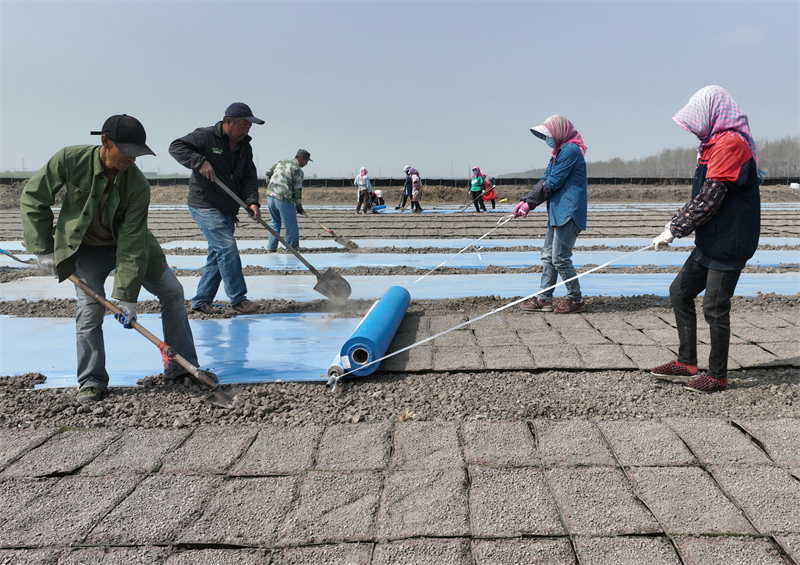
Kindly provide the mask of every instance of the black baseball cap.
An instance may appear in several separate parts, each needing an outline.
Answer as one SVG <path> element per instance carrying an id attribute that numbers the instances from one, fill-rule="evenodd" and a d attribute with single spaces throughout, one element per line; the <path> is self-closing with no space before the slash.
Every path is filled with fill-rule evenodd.
<path id="1" fill-rule="evenodd" d="M 101 131 L 93 131 L 89 133 L 92 135 L 106 135 L 119 149 L 126 157 L 135 158 L 144 155 L 156 155 L 146 144 L 146 133 L 142 124 L 134 117 L 123 114 L 109 117 L 105 122 Z"/>
<path id="2" fill-rule="evenodd" d="M 303 149 L 298 149 L 295 158 L 304 158 L 312 162 L 311 156 L 309 152 Z"/>
<path id="3" fill-rule="evenodd" d="M 260 125 L 265 123 L 264 120 L 254 117 L 253 112 L 247 104 L 240 102 L 235 102 L 228 107 L 225 112 L 225 117 L 234 117 L 243 118 L 252 123 L 258 124 Z"/>

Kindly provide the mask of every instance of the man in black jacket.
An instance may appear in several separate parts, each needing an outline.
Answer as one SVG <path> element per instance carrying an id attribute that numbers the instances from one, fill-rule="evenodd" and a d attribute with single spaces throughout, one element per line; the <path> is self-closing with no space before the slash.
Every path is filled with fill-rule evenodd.
<path id="1" fill-rule="evenodd" d="M 208 241 L 207 261 L 197 288 L 197 293 L 192 299 L 192 309 L 205 314 L 220 313 L 212 304 L 221 282 L 234 310 L 246 314 L 258 313 L 259 306 L 246 298 L 247 290 L 234 233 L 239 205 L 213 182 L 216 176 L 246 203 L 254 218 L 261 218 L 257 176 L 249 134 L 251 123 L 264 124 L 263 120 L 256 118 L 247 104 L 236 102 L 227 108 L 223 120 L 212 126 L 200 128 L 170 144 L 169 152 L 180 164 L 192 170 L 189 186 L 188 203 L 190 214 Z"/>

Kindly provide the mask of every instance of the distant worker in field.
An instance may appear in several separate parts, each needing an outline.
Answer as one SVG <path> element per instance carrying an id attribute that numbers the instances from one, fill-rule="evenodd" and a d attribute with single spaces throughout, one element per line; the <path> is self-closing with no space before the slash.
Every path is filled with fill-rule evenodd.
<path id="1" fill-rule="evenodd" d="M 521 310 L 532 312 L 553 312 L 558 315 L 585 311 L 580 285 L 577 279 L 566 282 L 567 299 L 554 310 L 552 302 L 553 288 L 559 275 L 564 282 L 577 276 L 571 259 L 573 250 L 578 234 L 586 228 L 588 200 L 587 193 L 587 173 L 584 155 L 587 149 L 580 135 L 568 119 L 559 115 L 553 115 L 542 124 L 530 129 L 535 136 L 545 141 L 552 150 L 551 157 L 541 180 L 515 207 L 513 213 L 514 217 L 526 217 L 527 213 L 543 201 L 547 201 L 548 215 L 547 230 L 541 254 L 543 269 L 540 286 L 541 293 L 531 300 L 520 305 Z"/>
<path id="2" fill-rule="evenodd" d="M 487 176 L 482 170 L 481 172 L 485 183 L 484 192 L 481 199 L 485 202 L 490 202 L 493 210 L 496 208 L 496 194 L 494 188 L 494 178 Z"/>
<path id="3" fill-rule="evenodd" d="M 361 167 L 359 173 L 355 179 L 355 184 L 357 187 L 358 204 L 355 212 L 360 215 L 362 204 L 364 208 L 364 213 L 371 211 L 372 207 L 371 195 L 372 191 L 372 185 L 368 175 L 367 168 Z"/>
<path id="4" fill-rule="evenodd" d="M 694 377 L 684 387 L 692 391 L 712 392 L 725 390 L 728 385 L 727 370 L 730 336 L 730 316 L 731 300 L 742 269 L 757 249 L 760 231 L 760 196 L 755 144 L 749 128 L 748 118 L 726 90 L 718 86 L 706 86 L 693 95 L 686 106 L 673 116 L 673 120 L 700 140 L 698 163 L 693 182 L 692 199 L 680 209 L 653 243 L 656 250 L 666 249 L 675 237 L 682 238 L 694 232 L 696 245 L 670 287 L 670 298 L 674 311 L 679 339 L 678 359 L 653 369 L 653 375 Z M 697 326 L 695 299 L 704 289 L 703 312 L 710 329 L 710 350 L 707 373 L 699 374 L 697 354 Z"/>
<path id="5" fill-rule="evenodd" d="M 161 307 L 161 320 L 165 342 L 190 363 L 197 366 L 197 355 L 186 310 L 183 287 L 168 266 L 163 251 L 147 226 L 150 185 L 135 164 L 136 157 L 154 154 L 146 144 L 146 132 L 137 118 L 122 114 L 108 117 L 99 133 L 101 145 L 82 145 L 63 148 L 27 182 L 20 197 L 24 241 L 27 251 L 35 255 L 40 268 L 62 281 L 74 274 L 100 295 L 105 297 L 104 284 L 109 274 L 115 270 L 112 296 L 124 314 L 114 316 L 128 329 L 137 320 L 136 307 L 141 286 L 157 297 Z M 107 395 L 109 376 L 105 364 L 104 339 L 102 325 L 106 311 L 104 305 L 77 288 L 77 312 L 76 316 L 78 403 L 93 403 L 101 400 Z M 173 380 L 189 373 L 173 361 L 164 371 L 165 378 Z M 63 187 L 64 195 L 55 229 L 53 211 L 56 195 Z"/>
<path id="6" fill-rule="evenodd" d="M 407 165 L 403 170 L 406 176 L 404 187 L 400 204 L 395 208 L 401 210 L 405 208 L 407 204 L 407 201 L 411 199 L 413 190 L 412 187 L 412 181 L 410 171 L 413 168 Z"/>
<path id="7" fill-rule="evenodd" d="M 371 193 L 371 197 L 373 206 L 381 206 L 385 205 L 385 203 L 383 195 L 383 191 L 378 189 Z"/>
<path id="8" fill-rule="evenodd" d="M 169 148 L 170 154 L 182 165 L 192 170 L 187 201 L 190 214 L 208 241 L 208 255 L 195 295 L 191 301 L 193 310 L 209 315 L 220 313 L 213 303 L 221 282 L 235 312 L 251 314 L 258 312 L 261 307 L 246 298 L 247 290 L 240 257 L 234 234 L 240 205 L 214 183 L 217 177 L 248 205 L 248 213 L 257 219 L 261 217 L 256 166 L 253 162 L 253 153 L 248 133 L 253 123 L 261 125 L 264 121 L 255 117 L 247 104 L 236 102 L 228 107 L 222 120 L 211 126 L 198 128 L 191 133 L 172 142 Z"/>
<path id="9" fill-rule="evenodd" d="M 415 168 L 411 167 L 409 173 L 411 177 L 412 195 L 411 203 L 412 207 L 412 212 L 417 213 L 422 213 L 421 201 L 423 189 L 420 174 Z"/>
<path id="10" fill-rule="evenodd" d="M 273 165 L 265 174 L 267 182 L 267 198 L 271 219 L 270 225 L 276 233 L 280 233 L 282 226 L 285 226 L 284 240 L 295 250 L 299 250 L 299 232 L 297 218 L 297 213 L 304 214 L 302 203 L 302 192 L 304 176 L 303 168 L 312 160 L 309 152 L 304 149 L 299 149 L 293 159 L 285 159 Z M 268 250 L 273 252 L 277 250 L 279 241 L 274 235 L 270 234 L 268 240 Z"/>
<path id="11" fill-rule="evenodd" d="M 485 183 L 485 178 L 478 166 L 472 168 L 472 176 L 470 180 L 469 193 L 468 197 L 470 198 L 475 207 L 476 212 L 486 212 L 486 208 L 482 197 L 484 193 Z"/>

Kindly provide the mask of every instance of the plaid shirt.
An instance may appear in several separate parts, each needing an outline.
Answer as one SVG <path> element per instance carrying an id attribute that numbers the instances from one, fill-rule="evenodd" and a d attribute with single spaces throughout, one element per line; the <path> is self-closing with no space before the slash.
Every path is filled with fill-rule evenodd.
<path id="1" fill-rule="evenodd" d="M 304 175 L 303 171 L 296 158 L 279 161 L 266 172 L 267 186 L 267 195 L 285 202 L 295 204 L 302 204 L 302 191 Z"/>
<path id="2" fill-rule="evenodd" d="M 670 230 L 672 234 L 679 238 L 685 237 L 707 222 L 716 213 L 723 201 L 728 190 L 727 183 L 711 179 L 706 179 L 698 194 L 677 212 L 670 225 Z"/>

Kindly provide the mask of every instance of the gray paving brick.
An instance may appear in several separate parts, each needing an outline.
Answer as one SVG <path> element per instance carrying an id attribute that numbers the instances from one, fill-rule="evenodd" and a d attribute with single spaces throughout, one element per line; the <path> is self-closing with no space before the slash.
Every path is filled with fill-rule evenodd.
<path id="1" fill-rule="evenodd" d="M 795 367 L 800 366 L 800 345 L 795 342 L 776 342 L 774 343 L 761 343 L 761 347 L 773 354 L 776 358 L 775 365 L 789 365 Z"/>
<path id="2" fill-rule="evenodd" d="M 432 344 L 436 347 L 455 347 L 474 348 L 478 345 L 473 331 L 468 329 L 460 329 L 452 331 L 434 339 Z"/>
<path id="3" fill-rule="evenodd" d="M 111 443 L 120 436 L 120 432 L 105 430 L 87 430 L 83 431 L 71 430 L 55 435 L 42 445 L 28 452 L 10 466 L 0 475 L 0 479 L 26 476 L 30 477 L 72 473 L 91 461 Z"/>
<path id="4" fill-rule="evenodd" d="M 685 442 L 702 463 L 707 464 L 727 465 L 744 464 L 768 464 L 769 460 L 765 454 L 741 432 L 728 423 L 720 419 L 676 418 L 669 418 L 664 420 L 666 424 L 676 432 Z"/>
<path id="5" fill-rule="evenodd" d="M 144 565 L 163 565 L 169 553 L 169 548 L 146 546 L 133 548 L 94 548 L 78 549 L 67 553 L 58 561 L 58 565 L 127 565 L 131 564 Z"/>
<path id="6" fill-rule="evenodd" d="M 601 331 L 605 337 L 612 342 L 622 345 L 650 346 L 657 345 L 651 338 L 643 333 L 643 332 L 631 329 L 629 330 L 604 330 Z"/>
<path id="7" fill-rule="evenodd" d="M 550 313 L 545 313 L 544 315 L 546 320 L 550 326 L 559 330 L 562 335 L 583 331 L 594 331 L 594 329 L 588 321 L 581 314 L 575 315 L 557 315 Z"/>
<path id="8" fill-rule="evenodd" d="M 553 565 L 575 565 L 575 558 L 569 540 L 563 539 L 524 539 L 489 541 L 472 541 L 472 552 L 476 565 L 499 565 L 522 564 Z"/>
<path id="9" fill-rule="evenodd" d="M 427 333 L 430 328 L 430 321 L 434 316 L 427 316 L 422 313 L 406 313 L 398 329 L 396 334 L 409 333 L 415 335 L 419 334 L 424 335 L 429 335 Z"/>
<path id="10" fill-rule="evenodd" d="M 469 466 L 470 482 L 469 500 L 472 535 L 480 537 L 516 537 L 522 535 L 534 535 L 541 536 L 565 534 L 553 496 L 548 487 L 541 469 L 534 468 L 499 469 L 480 466 Z"/>
<path id="11" fill-rule="evenodd" d="M 535 419 L 534 424 L 540 455 L 545 466 L 606 465 L 617 465 L 604 438 L 595 424 L 586 420 L 569 420 L 553 421 L 542 419 Z"/>
<path id="12" fill-rule="evenodd" d="M 82 540 L 90 530 L 106 513 L 120 502 L 134 487 L 138 479 L 131 477 L 117 477 L 105 478 L 68 476 L 61 479 L 47 492 L 35 499 L 3 525 L 2 537 L 0 544 L 4 547 L 17 547 L 66 546 Z"/>
<path id="13" fill-rule="evenodd" d="M 545 471 L 566 525 L 570 533 L 581 535 L 616 535 L 661 533 L 657 522 L 641 502 L 635 497 L 625 476 L 620 469 L 604 467 L 583 467 L 579 468 L 556 468 Z"/>
<path id="14" fill-rule="evenodd" d="M 430 371 L 433 366 L 434 347 L 429 343 L 411 349 L 393 356 L 381 362 L 379 369 L 381 371 Z M 389 352 L 390 354 L 398 349 L 392 349 Z"/>
<path id="15" fill-rule="evenodd" d="M 769 330 L 777 328 L 787 327 L 791 325 L 785 318 L 785 317 L 778 314 L 775 314 L 763 312 L 738 312 L 734 315 L 736 319 L 744 321 L 758 328 Z"/>
<path id="16" fill-rule="evenodd" d="M 661 346 L 622 345 L 622 350 L 633 362 L 639 369 L 649 372 L 655 367 L 674 359 L 676 355 L 670 350 Z"/>
<path id="17" fill-rule="evenodd" d="M 677 331 L 673 328 L 664 327 L 663 329 L 643 329 L 642 332 L 655 343 L 668 346 L 675 346 L 679 345 L 679 340 Z"/>
<path id="18" fill-rule="evenodd" d="M 642 330 L 650 329 L 651 330 L 655 330 L 673 328 L 672 324 L 674 323 L 674 315 L 670 314 L 671 318 L 671 322 L 668 322 L 659 316 L 655 316 L 648 314 L 626 314 L 621 317 L 635 329 Z"/>
<path id="19" fill-rule="evenodd" d="M 637 369 L 638 365 L 628 358 L 621 346 L 615 344 L 599 345 L 584 344 L 576 346 L 579 353 L 583 361 L 583 367 L 590 369 L 603 369 L 607 368 L 616 369 Z"/>
<path id="20" fill-rule="evenodd" d="M 583 318 L 588 321 L 591 326 L 605 334 L 607 332 L 627 332 L 634 331 L 633 327 L 625 321 L 622 315 L 610 313 L 582 313 Z"/>
<path id="21" fill-rule="evenodd" d="M 577 330 L 573 331 L 569 330 L 565 330 L 561 333 L 566 343 L 580 346 L 583 345 L 609 345 L 611 342 L 598 331 L 593 329 L 591 330 Z"/>
<path id="22" fill-rule="evenodd" d="M 299 427 L 266 427 L 258 430 L 258 436 L 244 455 L 230 472 L 232 476 L 253 476 L 276 475 L 299 473 L 310 468 L 313 464 L 315 451 L 323 431 L 322 426 L 303 426 Z"/>
<path id="23" fill-rule="evenodd" d="M 430 324 L 429 331 L 431 336 L 461 324 L 469 319 L 465 314 L 447 314 L 443 315 L 439 315 L 431 316 L 429 324 Z"/>
<path id="24" fill-rule="evenodd" d="M 223 478 L 216 476 L 178 475 L 155 475 L 144 479 L 128 497 L 123 501 L 95 527 L 87 538 L 88 543 L 108 545 L 129 545 L 168 544 L 173 542 L 178 534 L 194 521 L 222 483 Z"/>
<path id="25" fill-rule="evenodd" d="M 548 331 L 552 331 L 554 334 L 559 335 L 556 331 L 552 330 L 550 325 L 547 322 L 543 314 L 532 312 L 527 312 L 520 310 L 518 305 L 498 314 L 508 327 L 520 330 L 517 334 L 521 336 L 525 333 Z"/>
<path id="26" fill-rule="evenodd" d="M 536 330 L 524 333 L 520 331 L 519 336 L 524 345 L 533 351 L 537 348 L 548 346 L 561 346 L 567 343 L 563 336 L 556 330 L 551 329 L 547 329 L 543 330 Z"/>
<path id="27" fill-rule="evenodd" d="M 579 557 L 581 565 L 608 565 L 612 563 L 616 565 L 681 565 L 681 562 L 671 543 L 664 537 L 647 538 L 639 537 L 616 537 L 610 538 L 602 537 L 598 538 L 578 537 L 575 541 L 576 550 Z"/>
<path id="28" fill-rule="evenodd" d="M 786 535 L 775 536 L 776 541 L 780 544 L 783 549 L 796 563 L 800 563 L 800 535 L 796 534 L 792 534 Z"/>
<path id="29" fill-rule="evenodd" d="M 36 429 L 0 429 L 0 470 L 1 470 L 23 454 L 46 440 L 55 433 L 56 430 L 49 428 L 38 428 Z"/>
<path id="30" fill-rule="evenodd" d="M 270 562 L 269 551 L 261 549 L 201 549 L 199 550 L 189 550 L 172 554 L 163 565 L 268 565 Z"/>
<path id="31" fill-rule="evenodd" d="M 793 478 L 783 469 L 770 466 L 738 467 L 720 467 L 712 466 L 711 472 L 728 495 L 733 497 L 744 510 L 761 533 L 791 533 L 800 534 L 800 482 Z"/>
<path id="32" fill-rule="evenodd" d="M 735 423 L 761 442 L 768 455 L 778 464 L 787 467 L 800 467 L 800 420 L 792 418 L 785 419 L 765 420 L 735 420 Z"/>
<path id="33" fill-rule="evenodd" d="M 725 537 L 679 536 L 674 539 L 687 564 L 702 565 L 785 565 L 785 562 L 777 551 L 768 540 L 762 538 L 740 537 Z"/>
<path id="34" fill-rule="evenodd" d="M 686 447 L 677 435 L 667 426 L 660 422 L 649 420 L 608 420 L 597 422 L 600 428 L 615 452 L 618 459 L 623 466 L 676 466 L 697 464 L 697 460 Z"/>
<path id="35" fill-rule="evenodd" d="M 371 544 L 348 543 L 350 544 L 324 545 L 312 547 L 283 549 L 274 553 L 270 565 L 369 565 L 372 549 Z"/>
<path id="36" fill-rule="evenodd" d="M 482 351 L 483 355 L 483 361 L 487 369 L 498 370 L 531 370 L 536 368 L 536 363 L 527 347 L 521 344 L 512 346 L 493 346 L 489 348 L 484 347 Z"/>
<path id="37" fill-rule="evenodd" d="M 49 478 L 47 479 L 8 479 L 0 481 L 0 525 L 25 507 L 35 498 L 51 489 L 58 482 L 59 478 Z"/>
<path id="38" fill-rule="evenodd" d="M 229 427 L 219 426 L 205 426 L 196 429 L 192 435 L 180 448 L 168 455 L 161 468 L 161 473 L 181 473 L 185 474 L 204 473 L 224 473 L 237 461 L 253 440 L 257 432 L 256 428 Z"/>
<path id="39" fill-rule="evenodd" d="M 698 343 L 697 350 L 698 366 L 702 372 L 708 369 L 708 360 L 710 352 L 710 346 L 706 344 Z M 728 364 L 728 370 L 732 370 L 741 369 L 741 364 L 729 355 Z M 670 346 L 669 349 L 673 352 L 672 359 L 677 359 L 678 355 L 678 347 L 676 343 L 674 346 Z"/>
<path id="40" fill-rule="evenodd" d="M 786 312 L 776 312 L 775 315 L 785 321 L 787 327 L 795 327 L 800 326 L 800 315 L 796 312 L 788 311 Z"/>
<path id="41" fill-rule="evenodd" d="M 472 565 L 471 553 L 468 539 L 412 539 L 376 544 L 371 565 L 395 565 L 402 564 L 427 565 Z"/>
<path id="42" fill-rule="evenodd" d="M 713 480 L 704 470 L 698 467 L 640 467 L 630 469 L 629 473 L 639 495 L 651 508 L 669 533 L 680 534 L 751 534 L 755 532 L 739 509 L 726 497 Z"/>
<path id="43" fill-rule="evenodd" d="M 387 466 L 391 447 L 391 425 L 387 422 L 382 423 L 349 425 L 335 425 L 327 427 L 322 437 L 317 455 L 316 470 L 363 470 L 382 469 Z"/>
<path id="44" fill-rule="evenodd" d="M 67 550 L 45 549 L 31 549 L 9 550 L 0 549 L 0 564 L 5 565 L 56 565 L 59 558 Z"/>
<path id="45" fill-rule="evenodd" d="M 382 474 L 373 472 L 315 472 L 305 475 L 299 490 L 299 499 L 287 517 L 279 534 L 279 545 L 288 545 L 368 541 L 374 539 L 375 521 L 383 479 Z"/>
<path id="46" fill-rule="evenodd" d="M 391 468 L 408 470 L 415 469 L 462 468 L 464 464 L 457 433 L 458 424 L 454 422 L 432 422 L 423 421 L 399 423 L 395 425 L 394 434 L 394 445 L 391 463 Z"/>
<path id="47" fill-rule="evenodd" d="M 583 362 L 575 346 L 573 345 L 549 346 L 536 346 L 528 345 L 538 368 L 583 368 Z"/>
<path id="48" fill-rule="evenodd" d="M 378 539 L 397 539 L 418 536 L 450 537 L 467 535 L 469 531 L 466 472 L 462 469 L 436 469 L 432 470 L 398 471 L 389 474 L 385 481 L 377 525 Z"/>
<path id="49" fill-rule="evenodd" d="M 217 544 L 268 547 L 274 545 L 279 531 L 290 508 L 299 478 L 293 477 L 259 477 L 257 478 L 239 478 L 226 481 L 216 493 L 205 509 L 201 518 L 191 524 L 179 537 L 179 543 L 213 545 Z"/>
<path id="50" fill-rule="evenodd" d="M 478 345 L 484 348 L 492 348 L 500 346 L 511 346 L 522 347 L 522 342 L 515 330 L 494 325 L 487 329 L 483 330 L 477 327 L 474 333 Z"/>
<path id="51" fill-rule="evenodd" d="M 147 473 L 153 472 L 161 465 L 166 454 L 174 450 L 191 433 L 191 429 L 130 429 L 125 431 L 120 439 L 113 443 L 89 464 L 80 470 L 80 475 L 104 476 L 118 474 Z"/>
<path id="52" fill-rule="evenodd" d="M 741 367 L 755 367 L 765 365 L 780 364 L 778 357 L 758 345 L 744 344 L 731 344 L 729 352 L 729 356 L 738 362 Z"/>
<path id="53" fill-rule="evenodd" d="M 786 342 L 797 343 L 797 328 L 793 327 L 789 328 L 780 328 L 774 327 L 767 329 L 749 326 L 731 329 L 731 334 L 747 342 L 759 343 L 772 342 Z"/>
<path id="54" fill-rule="evenodd" d="M 508 466 L 513 467 L 539 465 L 539 460 L 536 450 L 533 437 L 527 423 L 519 421 L 513 422 L 495 422 L 474 421 L 463 423 L 461 427 L 464 446 L 464 453 L 467 463 L 495 466 Z"/>
<path id="55" fill-rule="evenodd" d="M 485 368 L 482 357 L 479 350 L 474 345 L 465 347 L 435 347 L 433 363 L 433 370 L 438 371 L 481 370 Z"/>

